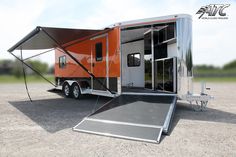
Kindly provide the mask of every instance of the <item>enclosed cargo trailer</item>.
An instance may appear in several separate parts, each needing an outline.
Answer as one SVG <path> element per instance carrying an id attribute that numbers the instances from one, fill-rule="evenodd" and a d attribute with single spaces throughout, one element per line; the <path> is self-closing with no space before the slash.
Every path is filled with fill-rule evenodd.
<path id="1" fill-rule="evenodd" d="M 79 131 L 112 136 L 152 142 L 159 142 L 161 133 L 163 132 L 167 133 L 174 111 L 177 99 L 183 99 L 191 102 L 196 101 L 201 103 L 200 109 L 204 108 L 211 97 L 205 94 L 204 90 L 198 95 L 194 95 L 192 91 L 193 64 L 192 61 L 192 21 L 191 16 L 184 14 L 172 15 L 117 23 L 101 30 L 73 29 L 38 27 L 11 48 L 7 50 L 24 64 L 37 72 L 37 71 L 25 63 L 23 58 L 19 58 L 11 52 L 15 50 L 27 50 L 46 49 L 55 50 L 55 86 L 62 89 L 63 93 L 67 97 L 79 98 L 81 94 L 90 94 L 113 97 L 114 99 L 92 114 L 79 123 L 74 129 Z M 150 134 L 146 135 L 148 131 Z"/>
<path id="2" fill-rule="evenodd" d="M 57 85 L 68 86 L 70 91 L 63 87 L 65 95 L 69 96 L 78 97 L 74 95 L 76 89 L 80 89 L 80 94 L 88 93 L 106 96 L 115 96 L 126 93 L 131 94 L 143 93 L 148 94 L 172 93 L 178 95 L 179 97 L 191 91 L 192 67 L 192 24 L 191 17 L 187 15 L 177 15 L 126 22 L 116 24 L 109 27 L 106 32 L 77 42 L 66 49 L 96 77 L 105 86 L 102 86 L 80 67 L 76 65 L 70 57 L 59 50 L 56 51 L 55 77 L 56 75 Z M 110 91 L 103 87 L 106 86 Z"/>

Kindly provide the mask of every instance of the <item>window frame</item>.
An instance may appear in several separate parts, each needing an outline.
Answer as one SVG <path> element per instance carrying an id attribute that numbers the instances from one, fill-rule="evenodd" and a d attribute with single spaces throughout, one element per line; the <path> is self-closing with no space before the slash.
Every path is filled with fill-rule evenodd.
<path id="1" fill-rule="evenodd" d="M 134 52 L 136 53 L 131 53 L 127 55 L 127 66 L 130 67 L 139 67 L 141 64 L 141 53 L 139 52 Z M 139 60 L 138 64 L 134 64 L 136 63 L 135 60 L 135 55 L 139 54 L 137 55 L 139 55 Z M 129 57 L 130 58 L 131 56 L 133 61 L 131 63 L 130 61 Z"/>
<path id="2" fill-rule="evenodd" d="M 62 55 L 64 56 L 60 56 L 59 59 L 59 68 L 62 69 L 66 67 L 66 55 Z"/>

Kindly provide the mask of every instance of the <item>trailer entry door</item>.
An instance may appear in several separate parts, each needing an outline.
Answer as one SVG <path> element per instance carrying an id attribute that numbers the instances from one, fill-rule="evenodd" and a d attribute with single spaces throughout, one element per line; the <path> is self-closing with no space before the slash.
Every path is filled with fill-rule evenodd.
<path id="1" fill-rule="evenodd" d="M 108 50 L 107 52 L 108 42 L 107 36 L 106 34 L 99 37 L 96 37 L 91 39 L 92 43 L 91 50 L 92 61 L 91 66 L 92 72 L 98 80 L 99 79 L 108 89 L 109 87 L 109 82 L 108 77 L 109 79 L 108 72 Z M 92 80 L 92 88 L 95 90 L 105 90 L 101 85 L 96 82 L 97 81 Z"/>
<path id="2" fill-rule="evenodd" d="M 174 94 L 177 90 L 176 89 L 176 58 L 166 58 L 162 59 L 159 59 L 155 60 L 154 64 L 155 74 L 155 90 L 166 92 L 174 92 Z"/>

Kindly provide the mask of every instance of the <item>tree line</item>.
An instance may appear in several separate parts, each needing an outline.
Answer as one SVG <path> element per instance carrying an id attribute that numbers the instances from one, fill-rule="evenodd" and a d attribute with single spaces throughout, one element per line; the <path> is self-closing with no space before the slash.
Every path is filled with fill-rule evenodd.
<path id="1" fill-rule="evenodd" d="M 225 64 L 221 67 L 217 67 L 212 65 L 198 65 L 194 66 L 194 69 L 199 70 L 217 70 L 215 69 L 219 70 L 222 69 L 220 70 L 225 70 L 236 69 L 236 60 L 234 60 L 230 62 Z"/>
<path id="2" fill-rule="evenodd" d="M 232 62 L 227 63 L 221 67 L 217 67 L 212 65 L 195 65 L 194 68 L 194 76 L 198 77 L 207 76 L 218 76 L 222 75 L 229 76 L 236 76 L 236 60 L 230 61 Z M 22 65 L 23 64 L 19 61 L 17 60 L 0 60 L 0 74 L 3 75 L 3 74 L 10 75 L 14 75 L 15 77 L 19 77 L 23 76 Z M 38 71 L 43 74 L 53 74 L 54 72 L 54 65 L 51 65 L 51 66 L 46 63 L 39 60 L 29 60 L 25 62 L 28 64 Z M 28 75 L 33 75 L 38 76 L 32 70 L 25 66 L 25 71 L 27 74 Z"/>
<path id="3" fill-rule="evenodd" d="M 19 78 L 19 77 L 23 76 L 22 64 L 19 60 L 15 59 L 16 60 L 0 60 L 0 74 L 10 75 L 14 75 L 14 76 Z M 50 66 L 46 63 L 39 60 L 29 60 L 25 62 L 39 72 L 43 74 L 53 74 L 54 72 L 54 66 Z M 29 75 L 33 75 L 37 76 L 37 74 L 29 68 L 24 65 L 26 74 Z"/>
<path id="4" fill-rule="evenodd" d="M 221 67 L 219 67 L 211 65 L 198 65 L 194 66 L 194 76 L 197 77 L 236 77 L 236 60 L 234 60 L 230 62 L 225 64 Z"/>

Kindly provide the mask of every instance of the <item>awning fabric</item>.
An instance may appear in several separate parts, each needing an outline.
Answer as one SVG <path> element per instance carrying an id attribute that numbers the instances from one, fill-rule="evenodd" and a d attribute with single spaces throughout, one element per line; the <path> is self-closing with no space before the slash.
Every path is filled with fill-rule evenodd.
<path id="1" fill-rule="evenodd" d="M 11 52 L 15 50 L 21 50 L 19 49 L 25 50 L 29 50 L 48 49 L 58 47 L 58 45 L 44 32 L 47 32 L 52 38 L 58 42 L 61 46 L 72 41 L 81 39 L 87 36 L 88 36 L 99 33 L 99 32 L 103 32 L 105 30 L 100 30 L 80 29 L 74 29 L 62 28 L 42 27 L 38 26 L 31 32 L 27 35 L 21 40 L 9 49 L 8 51 Z"/>
<path id="2" fill-rule="evenodd" d="M 9 49 L 8 52 L 23 63 L 34 71 L 37 72 L 33 68 L 28 65 L 23 61 L 11 52 L 15 50 L 32 50 L 45 49 L 49 49 L 58 47 L 62 49 L 64 53 L 65 53 L 73 60 L 85 71 L 95 80 L 103 87 L 107 90 L 112 94 L 113 94 L 109 88 L 108 88 L 99 80 L 83 65 L 71 54 L 65 48 L 76 43 L 80 41 L 109 31 L 111 29 L 100 30 L 78 29 L 57 28 L 43 27 L 38 26 L 31 32 L 21 40 Z"/>

